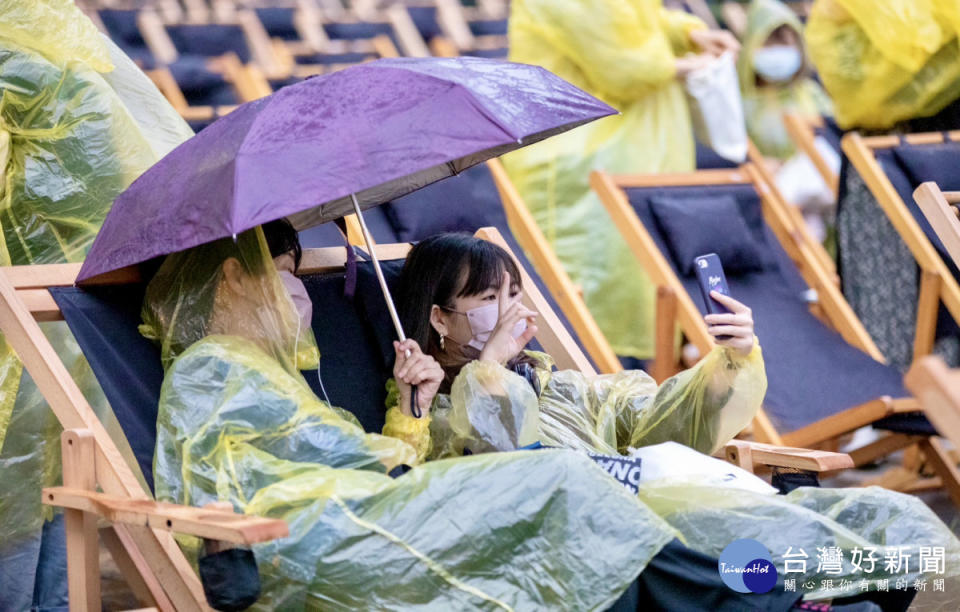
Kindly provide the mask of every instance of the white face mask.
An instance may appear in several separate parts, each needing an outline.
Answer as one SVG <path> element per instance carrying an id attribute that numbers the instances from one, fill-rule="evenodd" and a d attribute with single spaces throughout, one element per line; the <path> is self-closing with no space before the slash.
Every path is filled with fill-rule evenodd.
<path id="1" fill-rule="evenodd" d="M 754 52 L 753 61 L 754 68 L 758 75 L 768 82 L 785 82 L 794 77 L 802 68 L 803 57 L 799 49 L 794 46 L 778 45 L 758 49 Z"/>
<path id="2" fill-rule="evenodd" d="M 499 306 L 497 302 L 471 309 L 465 312 L 473 336 L 467 345 L 481 351 L 487 342 L 499 319 Z M 526 331 L 527 325 L 526 319 L 521 319 L 514 327 L 511 333 L 514 338 L 518 338 Z"/>
<path id="3" fill-rule="evenodd" d="M 310 329 L 312 322 L 312 303 L 302 281 L 290 272 L 284 270 L 279 272 L 280 278 L 292 300 L 298 314 L 300 321 L 301 330 Z"/>

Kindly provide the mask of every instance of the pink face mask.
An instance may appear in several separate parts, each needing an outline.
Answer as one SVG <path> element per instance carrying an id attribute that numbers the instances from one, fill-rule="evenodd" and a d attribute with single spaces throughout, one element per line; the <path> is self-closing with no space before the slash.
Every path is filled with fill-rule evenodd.
<path id="1" fill-rule="evenodd" d="M 491 304 L 471 309 L 465 312 L 473 336 L 467 345 L 481 351 L 487 342 L 499 319 L 499 310 L 498 303 Z M 510 332 L 514 338 L 518 338 L 526 331 L 527 325 L 526 319 L 521 319 Z"/>
<path id="2" fill-rule="evenodd" d="M 302 281 L 290 272 L 284 270 L 278 272 L 281 280 L 288 292 L 297 311 L 299 317 L 302 330 L 310 329 L 312 321 L 312 303 Z"/>

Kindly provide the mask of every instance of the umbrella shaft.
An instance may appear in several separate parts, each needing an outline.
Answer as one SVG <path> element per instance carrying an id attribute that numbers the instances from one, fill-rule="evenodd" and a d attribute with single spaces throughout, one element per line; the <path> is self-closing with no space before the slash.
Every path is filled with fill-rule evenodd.
<path id="1" fill-rule="evenodd" d="M 386 304 L 388 310 L 399 339 L 402 342 L 406 340 L 393 300 L 384 276 L 375 250 L 375 246 L 371 237 L 360 208 L 355 194 L 351 194 L 352 203 L 359 222 L 366 246 L 370 255 Z"/>

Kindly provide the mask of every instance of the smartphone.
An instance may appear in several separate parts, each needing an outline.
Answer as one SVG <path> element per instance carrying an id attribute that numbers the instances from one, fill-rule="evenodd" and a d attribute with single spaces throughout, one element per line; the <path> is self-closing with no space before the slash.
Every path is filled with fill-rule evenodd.
<path id="1" fill-rule="evenodd" d="M 712 290 L 725 295 L 730 295 L 729 289 L 719 257 L 714 252 L 694 258 L 694 264 L 698 281 L 704 303 L 709 314 L 724 314 L 732 312 L 709 295 Z M 730 336 L 718 336 L 717 340 L 725 340 Z"/>

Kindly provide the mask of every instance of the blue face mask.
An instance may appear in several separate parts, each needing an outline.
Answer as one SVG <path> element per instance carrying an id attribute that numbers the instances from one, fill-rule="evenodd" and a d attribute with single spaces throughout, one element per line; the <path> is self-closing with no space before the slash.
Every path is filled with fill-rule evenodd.
<path id="1" fill-rule="evenodd" d="M 786 82 L 795 76 L 802 68 L 803 58 L 799 49 L 794 46 L 771 46 L 758 49 L 754 52 L 753 61 L 754 69 L 760 77 L 769 82 Z"/>

